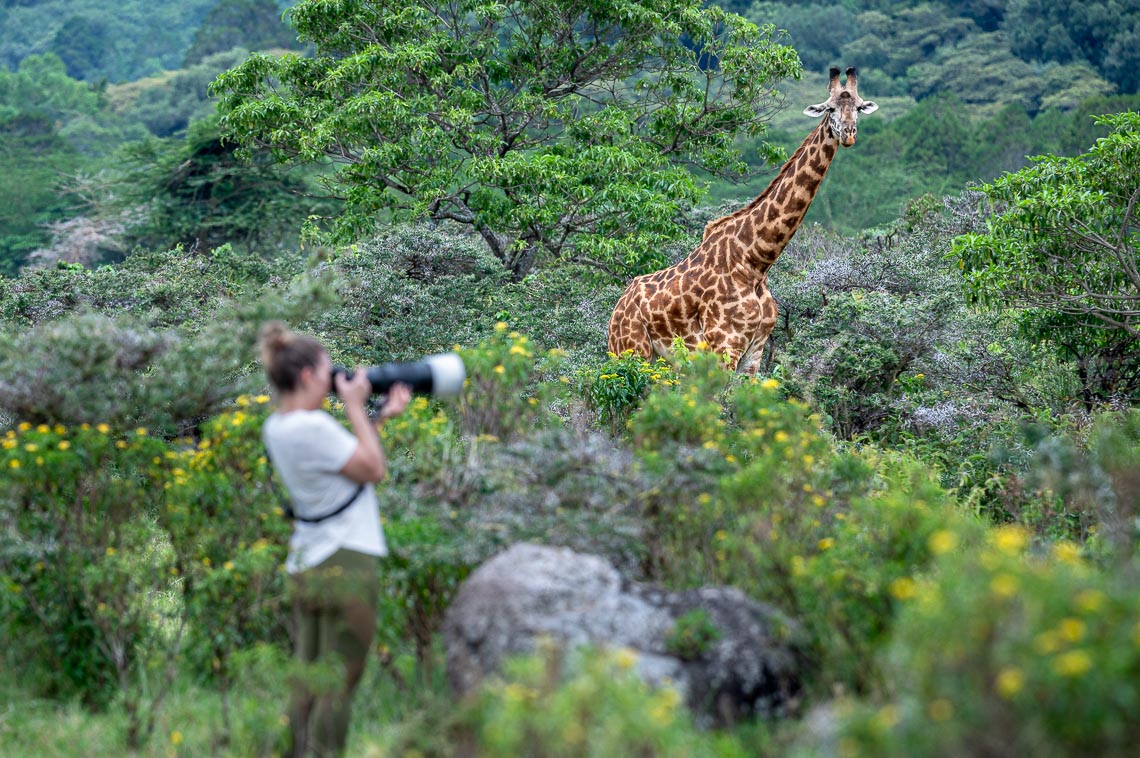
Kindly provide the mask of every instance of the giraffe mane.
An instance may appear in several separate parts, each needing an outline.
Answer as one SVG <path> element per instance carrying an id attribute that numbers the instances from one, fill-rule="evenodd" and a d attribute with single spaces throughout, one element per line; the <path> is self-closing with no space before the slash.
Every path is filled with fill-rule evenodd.
<path id="1" fill-rule="evenodd" d="M 777 174 L 757 197 L 742 207 L 726 215 L 708 222 L 703 233 L 702 242 L 709 237 L 714 230 L 727 223 L 737 218 L 748 214 L 769 196 L 773 188 L 781 178 L 792 171 L 797 158 L 813 140 L 811 139 L 819 130 L 828 128 L 828 117 L 824 116 L 817 127 L 781 167 Z"/>

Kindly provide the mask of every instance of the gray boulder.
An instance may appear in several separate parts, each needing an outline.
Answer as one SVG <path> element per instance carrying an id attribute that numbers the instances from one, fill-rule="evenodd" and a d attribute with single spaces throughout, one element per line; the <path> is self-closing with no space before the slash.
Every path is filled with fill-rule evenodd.
<path id="1" fill-rule="evenodd" d="M 701 723 L 724 724 L 752 715 L 779 716 L 793 713 L 800 699 L 802 659 L 791 640 L 799 634 L 797 625 L 771 607 L 753 601 L 734 588 L 708 588 L 674 593 L 651 585 L 625 581 L 611 564 L 599 557 L 560 548 L 525 543 L 515 545 L 486 562 L 466 579 L 447 612 L 443 626 L 449 682 L 459 694 L 469 691 L 510 656 L 533 652 L 540 640 L 552 640 L 568 649 L 580 646 L 627 648 L 637 653 L 636 672 L 653 687 L 672 683 Z M 708 633 L 700 645 L 678 645 L 678 632 L 695 616 Z"/>

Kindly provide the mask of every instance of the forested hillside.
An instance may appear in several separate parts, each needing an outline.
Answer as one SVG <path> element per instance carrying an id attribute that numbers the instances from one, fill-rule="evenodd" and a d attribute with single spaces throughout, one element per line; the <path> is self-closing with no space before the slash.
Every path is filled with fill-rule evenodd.
<path id="1" fill-rule="evenodd" d="M 741 144 L 747 166 L 733 178 L 712 181 L 709 202 L 741 203 L 762 189 L 775 170 L 765 143 L 792 152 L 811 126 L 800 110 L 814 100 L 820 79 L 829 65 L 860 66 L 864 91 L 884 107 L 863 125 L 865 139 L 833 167 L 829 185 L 811 211 L 807 222 L 850 233 L 895 219 L 908 199 L 927 193 L 944 194 L 1023 166 L 1028 155 L 1078 153 L 1104 132 L 1095 127 L 1090 115 L 1135 107 L 1138 12 L 1126 3 L 984 2 L 980 3 L 850 2 L 834 4 L 722 3 L 753 21 L 782 28 L 804 64 L 804 78 L 780 82 L 786 109 L 776 113 L 765 142 Z M 36 251 L 85 244 L 63 257 L 107 260 L 156 237 L 139 202 L 138 179 L 130 169 L 140 155 L 178 157 L 191 120 L 208 118 L 215 108 L 205 89 L 211 80 L 253 50 L 300 47 L 281 15 L 290 3 L 274 0 L 120 3 L 110 8 L 96 1 L 6 0 L 0 7 L 0 175 L 0 272 L 13 273 Z M 286 236 L 297 234 L 303 213 L 263 216 L 249 223 L 279 225 Z M 162 244 L 193 244 L 199 235 L 184 227 L 166 232 Z M 135 222 L 150 227 L 135 234 Z M 267 207 L 293 207 L 277 201 Z M 134 146 L 153 137 L 147 148 Z"/>
<path id="2" fill-rule="evenodd" d="M 259 327 L 279 319 L 326 347 L 329 361 L 346 367 L 456 352 L 466 368 L 457 396 L 421 393 L 379 428 L 386 478 L 375 487 L 389 553 L 376 577 L 375 627 L 353 704 L 347 756 L 1131 756 L 1140 742 L 1140 5 L 1132 0 L 0 0 L 0 755 L 248 756 L 288 753 L 290 691 L 341 692 L 345 671 L 295 660 L 291 589 L 283 569 L 294 524 L 261 435 L 275 399 L 257 351 Z M 530 542 L 575 552 L 625 590 L 673 612 L 614 642 L 620 609 L 581 627 L 542 615 L 522 651 L 463 694 L 455 687 L 455 644 L 489 650 L 448 618 L 467 579 L 508 548 Z M 632 278 L 684 260 L 697 285 L 677 294 L 701 315 L 701 332 L 660 355 L 607 353 L 610 315 Z M 738 215 L 840 100 L 829 67 L 858 66 L 858 141 L 839 149 L 836 126 L 817 131 L 834 158 L 808 213 L 776 260 L 716 269 L 744 235 L 780 240 L 827 148 L 790 167 L 764 219 Z M 779 307 L 774 328 L 746 371 L 710 348 L 710 320 Z M 720 284 L 746 270 L 740 302 L 724 299 Z M 549 631 L 598 643 L 570 653 Z"/>

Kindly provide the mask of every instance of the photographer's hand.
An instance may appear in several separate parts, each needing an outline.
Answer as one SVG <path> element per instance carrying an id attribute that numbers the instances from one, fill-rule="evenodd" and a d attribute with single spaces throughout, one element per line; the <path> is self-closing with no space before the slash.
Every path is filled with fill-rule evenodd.
<path id="1" fill-rule="evenodd" d="M 412 392 L 409 386 L 402 383 L 396 383 L 390 387 L 384 403 L 379 410 L 377 418 L 378 422 L 400 415 L 404 412 L 412 397 Z"/>
<path id="2" fill-rule="evenodd" d="M 363 408 L 371 394 L 371 385 L 366 374 L 366 369 L 362 367 L 357 367 L 350 381 L 343 372 L 338 372 L 335 376 L 335 388 L 337 395 L 345 405 L 346 409 L 350 406 L 358 406 Z"/>
<path id="3" fill-rule="evenodd" d="M 351 380 L 346 379 L 344 375 L 338 373 L 335 378 L 336 392 L 344 404 L 345 413 L 359 442 L 358 448 L 340 472 L 349 478 L 359 483 L 380 482 L 387 476 L 387 462 L 376 431 L 369 418 L 365 405 L 371 394 L 371 386 L 365 367 L 357 367 Z"/>

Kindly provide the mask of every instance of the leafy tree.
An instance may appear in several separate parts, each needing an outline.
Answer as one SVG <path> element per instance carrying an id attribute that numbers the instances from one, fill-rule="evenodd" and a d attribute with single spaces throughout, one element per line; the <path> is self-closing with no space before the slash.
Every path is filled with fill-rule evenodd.
<path id="1" fill-rule="evenodd" d="M 237 48 L 209 56 L 194 65 L 159 76 L 119 85 L 108 85 L 106 93 L 110 106 L 126 120 L 141 122 L 152 135 L 165 138 L 184 133 L 191 121 L 212 117 L 216 110 L 216 101 L 208 95 L 208 86 L 220 73 L 239 64 L 248 54 L 247 50 Z"/>
<path id="2" fill-rule="evenodd" d="M 201 62 L 210 55 L 226 52 L 236 47 L 255 50 L 261 50 L 279 47 L 287 48 L 296 44 L 295 35 L 283 22 L 276 0 L 222 0 L 209 13 L 197 31 L 184 59 L 184 67 Z"/>
<path id="3" fill-rule="evenodd" d="M 1140 355 L 1134 347 L 1140 334 L 1140 237 L 1137 224 L 1137 207 L 1140 203 L 1140 113 L 1127 112 L 1100 118 L 1112 131 L 1084 154 L 1072 158 L 1045 156 L 1016 174 L 1007 175 L 981 188 L 997 210 L 986 233 L 963 235 L 952 250 L 965 272 L 967 293 L 974 302 L 1011 307 L 1023 331 L 1034 340 L 1046 340 L 1079 365 L 1086 404 L 1118 395 L 1135 396 L 1140 390 Z"/>
<path id="4" fill-rule="evenodd" d="M 913 65 L 907 73 L 911 94 L 920 99 L 929 95 L 952 93 L 978 113 L 991 116 L 1008 104 L 1018 104 L 1035 111 L 1043 90 L 1043 85 L 1030 66 L 1010 53 L 1005 47 L 1001 33 L 971 35 L 956 45 L 943 47 L 926 59 Z"/>
<path id="5" fill-rule="evenodd" d="M 1028 61 L 1054 61 L 1061 63 L 1088 61 L 1110 80 L 1128 91 L 1135 91 L 1137 65 L 1140 61 L 1140 51 L 1135 44 L 1140 26 L 1140 6 L 1121 0 L 1091 3 L 1080 0 L 1010 0 L 1002 26 L 1008 35 L 1013 53 Z"/>
<path id="6" fill-rule="evenodd" d="M 56 52 L 67 61 L 69 70 L 75 78 L 93 82 L 105 79 L 120 82 L 178 67 L 195 31 L 217 0 L 117 0 L 112 7 L 104 0 L 39 0 L 35 2 L 12 2 L 0 12 L 0 66 L 14 68 L 27 56 Z"/>
<path id="7" fill-rule="evenodd" d="M 110 199 L 100 203 L 96 215 L 115 215 L 118 211 L 135 209 L 142 221 L 127 230 L 127 243 L 154 249 L 167 249 L 177 245 L 200 246 L 208 250 L 230 243 L 243 249 L 267 253 L 293 248 L 302 222 L 310 213 L 331 212 L 333 205 L 326 200 L 312 198 L 308 181 L 303 173 L 283 174 L 262 157 L 251 165 L 235 156 L 236 145 L 220 136 L 216 119 L 192 123 L 184 141 L 147 140 L 127 146 L 123 155 L 128 169 L 109 183 Z"/>
<path id="8" fill-rule="evenodd" d="M 56 191 L 60 175 L 82 160 L 57 133 L 52 122 L 43 116 L 20 115 L 6 120 L 0 119 L 0 176 L 5 177 L 0 183 L 0 275 L 11 275 L 17 272 L 29 253 L 47 243 L 48 233 L 42 224 L 66 218 L 69 214 L 67 203 Z"/>
<path id="9" fill-rule="evenodd" d="M 840 46 L 854 35 L 860 34 L 860 28 L 851 9 L 835 4 L 790 4 L 770 2 L 755 2 L 747 13 L 748 17 L 758 23 L 773 23 L 789 32 L 790 42 L 797 50 L 807 70 L 825 71 L 840 60 Z M 869 62 L 860 60 L 860 66 L 871 66 Z"/>
<path id="10" fill-rule="evenodd" d="M 506 267 L 519 278 L 543 259 L 562 257 L 588 261 L 614 274 L 658 267 L 664 242 L 680 234 L 679 212 L 702 195 L 690 165 L 721 175 L 744 171 L 733 139 L 764 134 L 778 79 L 799 76 L 801 66 L 793 50 L 779 43 L 776 32 L 695 0 L 609 0 L 585 4 L 568 0 L 500 3 L 384 0 L 332 3 L 304 0 L 288 14 L 302 42 L 315 44 L 315 57 L 255 55 L 217 80 L 226 131 L 249 148 L 266 148 L 282 162 L 306 162 L 330 156 L 341 166 L 327 186 L 346 201 L 346 212 L 336 219 L 333 234 L 343 240 L 374 224 L 381 214 L 454 220 L 474 227 Z"/>
<path id="11" fill-rule="evenodd" d="M 63 61 L 70 76 L 76 79 L 83 79 L 92 72 L 103 71 L 107 68 L 109 56 L 113 53 L 114 42 L 104 22 L 81 16 L 71 16 L 56 33 L 49 48 Z"/>

